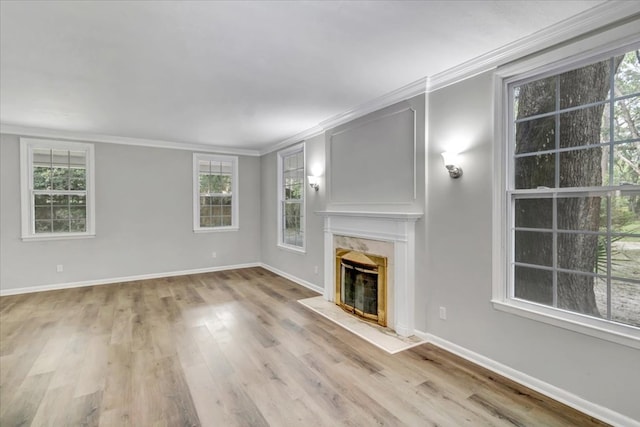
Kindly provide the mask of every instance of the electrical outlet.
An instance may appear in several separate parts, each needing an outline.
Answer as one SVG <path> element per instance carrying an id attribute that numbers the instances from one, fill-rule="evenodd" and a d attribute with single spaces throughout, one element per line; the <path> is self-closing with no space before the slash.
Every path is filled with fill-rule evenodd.
<path id="1" fill-rule="evenodd" d="M 446 307 L 441 307 L 443 306 L 439 307 L 439 315 L 440 319 L 445 320 L 446 320 L 447 316 L 446 311 Z"/>
<path id="2" fill-rule="evenodd" d="M 217 258 L 217 253 L 216 252 L 212 252 L 212 258 Z"/>
<path id="3" fill-rule="evenodd" d="M 319 273 L 319 269 L 317 265 L 315 266 L 314 267 L 314 273 L 317 274 Z"/>
<path id="4" fill-rule="evenodd" d="M 56 270 L 58 273 L 63 272 L 63 265 L 61 264 L 59 264 L 56 266 Z"/>

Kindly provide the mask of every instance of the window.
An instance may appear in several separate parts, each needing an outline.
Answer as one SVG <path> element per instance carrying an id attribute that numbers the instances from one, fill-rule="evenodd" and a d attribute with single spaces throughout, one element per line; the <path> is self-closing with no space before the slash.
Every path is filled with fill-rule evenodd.
<path id="1" fill-rule="evenodd" d="M 26 240 L 52 239 L 94 236 L 94 149 L 92 144 L 22 138 L 20 139 L 21 156 L 22 238 Z"/>
<path id="2" fill-rule="evenodd" d="M 194 231 L 221 231 L 238 229 L 238 159 L 234 156 L 229 156 L 194 154 Z"/>
<path id="3" fill-rule="evenodd" d="M 638 50 L 626 49 L 542 74 L 505 80 L 508 97 L 507 119 L 508 159 L 506 193 L 507 223 L 507 289 L 503 300 L 510 304 L 577 323 L 637 337 L 640 324 L 640 55 Z"/>
<path id="4" fill-rule="evenodd" d="M 304 146 L 300 144 L 279 153 L 278 160 L 278 170 L 279 206 L 278 219 L 279 245 L 294 250 L 304 251 L 305 245 L 304 233 L 305 191 L 304 185 L 305 179 L 305 169 Z"/>

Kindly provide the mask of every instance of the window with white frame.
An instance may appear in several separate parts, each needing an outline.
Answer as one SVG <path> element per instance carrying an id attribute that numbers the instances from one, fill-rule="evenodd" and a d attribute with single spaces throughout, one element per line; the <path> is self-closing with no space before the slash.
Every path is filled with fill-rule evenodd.
<path id="1" fill-rule="evenodd" d="M 507 216 L 507 251 L 508 261 L 505 302 L 532 311 L 600 329 L 638 336 L 640 319 L 640 51 L 636 47 L 611 51 L 607 54 L 537 74 L 506 79 L 504 83 L 508 95 L 507 122 L 508 157 L 506 198 Z"/>
<path id="2" fill-rule="evenodd" d="M 94 148 L 93 144 L 61 141 L 20 138 L 21 160 L 22 236 L 24 240 L 35 239 L 52 239 L 82 237 L 90 237 L 95 235 L 94 206 Z"/>
<path id="3" fill-rule="evenodd" d="M 196 153 L 193 157 L 194 167 L 194 231 L 221 231 L 238 229 L 238 203 L 239 199 L 238 188 L 238 158 L 234 156 L 228 156 L 201 154 Z"/>
<path id="4" fill-rule="evenodd" d="M 305 168 L 304 145 L 300 144 L 289 149 L 279 152 L 278 159 L 278 223 L 279 245 L 293 249 L 303 251 L 305 247 L 305 220 L 304 216 L 305 208 Z"/>

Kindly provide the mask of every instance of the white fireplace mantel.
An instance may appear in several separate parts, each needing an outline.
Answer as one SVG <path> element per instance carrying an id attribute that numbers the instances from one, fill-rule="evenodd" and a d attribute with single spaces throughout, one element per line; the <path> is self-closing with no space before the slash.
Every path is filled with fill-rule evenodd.
<path id="1" fill-rule="evenodd" d="M 335 259 L 334 236 L 345 236 L 391 242 L 394 248 L 395 267 L 393 271 L 394 295 L 394 324 L 389 326 L 402 336 L 410 336 L 414 334 L 415 266 L 415 222 L 422 217 L 423 213 L 408 212 L 338 211 L 334 210 L 315 212 L 324 217 L 324 299 L 335 303 Z"/>

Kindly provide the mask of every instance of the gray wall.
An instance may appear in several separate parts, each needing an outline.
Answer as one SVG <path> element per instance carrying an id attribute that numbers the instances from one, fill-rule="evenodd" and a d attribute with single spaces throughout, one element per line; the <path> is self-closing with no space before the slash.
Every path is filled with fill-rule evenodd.
<path id="1" fill-rule="evenodd" d="M 426 261 L 427 271 L 421 272 L 418 281 L 426 285 L 426 292 L 417 303 L 417 308 L 426 307 L 425 318 L 418 323 L 418 328 L 581 397 L 640 421 L 640 407 L 637 403 L 640 384 L 640 351 L 627 347 L 496 310 L 491 306 L 492 286 L 492 204 L 493 80 L 491 72 L 481 75 L 429 94 L 429 127 L 427 225 L 429 237 L 425 252 L 418 252 L 417 259 Z M 457 180 L 450 179 L 443 167 L 439 153 L 445 150 L 452 134 L 462 132 L 470 136 L 470 146 L 462 155 L 463 176 Z M 437 313 L 440 306 L 447 307 L 447 321 L 440 320 Z"/>
<path id="2" fill-rule="evenodd" d="M 0 135 L 0 186 L 0 285 L 2 290 L 115 278 L 257 262 L 260 262 L 260 197 L 259 193 L 260 159 L 256 157 L 239 157 L 240 210 L 240 230 L 236 232 L 194 233 L 192 229 L 192 152 L 188 151 L 95 143 L 96 176 L 96 238 L 74 240 L 23 242 L 20 237 L 19 138 L 12 135 Z M 57 263 L 65 266 L 62 273 L 55 272 Z M 213 251 L 217 252 L 217 258 L 212 258 Z"/>

